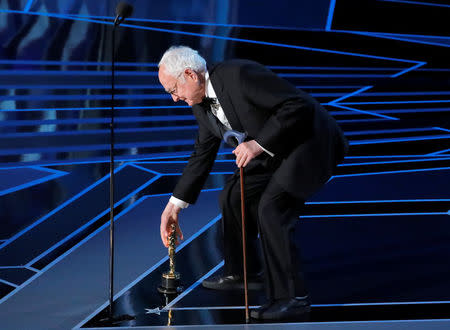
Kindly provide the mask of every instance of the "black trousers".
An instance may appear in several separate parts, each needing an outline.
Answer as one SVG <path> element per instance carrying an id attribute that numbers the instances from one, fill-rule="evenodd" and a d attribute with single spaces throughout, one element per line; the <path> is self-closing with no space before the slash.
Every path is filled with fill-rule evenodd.
<path id="1" fill-rule="evenodd" d="M 247 248 L 247 270 L 248 274 L 256 273 L 261 270 L 261 260 L 258 250 L 258 232 L 261 244 L 266 293 L 269 300 L 282 299 L 303 296 L 307 295 L 302 270 L 302 264 L 295 245 L 293 236 L 295 227 L 304 202 L 295 198 L 275 182 L 272 177 L 276 168 L 264 166 L 260 163 L 255 162 L 244 169 L 244 189 L 245 197 Z M 238 169 L 228 180 L 220 196 L 220 204 L 222 211 L 222 225 L 224 245 L 225 274 L 243 274 L 242 247 L 240 177 Z"/>

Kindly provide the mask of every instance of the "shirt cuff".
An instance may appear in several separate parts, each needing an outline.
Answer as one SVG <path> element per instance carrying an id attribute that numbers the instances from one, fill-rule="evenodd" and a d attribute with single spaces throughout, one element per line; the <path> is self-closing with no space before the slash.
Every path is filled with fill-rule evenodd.
<path id="1" fill-rule="evenodd" d="M 259 147 L 261 147 L 262 150 L 264 151 L 272 157 L 274 157 L 274 153 L 271 152 L 262 147 L 259 143 L 255 140 L 255 141 Z"/>
<path id="2" fill-rule="evenodd" d="M 183 209 L 188 207 L 190 204 L 173 196 L 172 195 L 168 201 L 175 205 Z"/>

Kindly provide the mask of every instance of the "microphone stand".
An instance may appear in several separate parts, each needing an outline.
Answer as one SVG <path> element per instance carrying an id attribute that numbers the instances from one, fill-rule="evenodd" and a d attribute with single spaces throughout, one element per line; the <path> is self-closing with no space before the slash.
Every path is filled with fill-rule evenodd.
<path id="1" fill-rule="evenodd" d="M 113 301 L 114 295 L 114 219 L 115 215 L 114 210 L 114 184 L 115 180 L 114 173 L 114 126 L 115 104 L 115 59 L 116 55 L 115 48 L 115 37 L 116 27 L 120 24 L 123 19 L 117 16 L 114 22 L 112 33 L 112 53 L 111 86 L 112 87 L 111 94 L 110 142 L 110 227 L 109 236 L 110 240 L 109 279 L 109 306 L 107 318 L 101 319 L 101 323 L 113 324 L 128 320 L 132 320 L 136 318 L 126 314 L 114 317 Z"/>

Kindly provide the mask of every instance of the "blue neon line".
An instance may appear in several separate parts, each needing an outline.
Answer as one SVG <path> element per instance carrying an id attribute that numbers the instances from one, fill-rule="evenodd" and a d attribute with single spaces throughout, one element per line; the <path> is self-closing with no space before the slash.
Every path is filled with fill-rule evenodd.
<path id="1" fill-rule="evenodd" d="M 419 155 L 375 155 L 357 156 L 347 156 L 344 158 L 349 159 L 353 159 L 378 158 L 410 158 L 421 157 L 426 158 L 430 157 L 426 154 L 421 154 Z"/>
<path id="2" fill-rule="evenodd" d="M 434 129 L 443 131 L 448 132 L 450 132 L 450 130 L 448 129 L 447 129 L 440 127 L 433 127 Z"/>
<path id="3" fill-rule="evenodd" d="M 97 129 L 99 130 L 65 131 L 43 132 L 23 132 L 3 133 L 0 138 L 23 137 L 30 137 L 53 136 L 61 136 L 80 135 L 78 136 L 97 134 L 105 134 L 109 133 L 109 129 Z M 158 127 L 136 128 L 121 128 L 115 129 L 115 133 L 128 133 L 149 132 L 170 131 L 193 130 L 199 127 L 196 125 L 188 125 L 186 126 L 168 126 Z"/>
<path id="4" fill-rule="evenodd" d="M 340 105 L 344 104 L 347 105 L 357 105 L 376 104 L 396 104 L 415 103 L 441 103 L 450 102 L 450 100 L 416 100 L 414 101 L 395 101 L 375 102 L 346 102 L 340 103 Z"/>
<path id="5" fill-rule="evenodd" d="M 450 46 L 444 43 L 426 41 L 415 39 L 411 39 L 407 37 L 401 37 L 389 36 L 392 35 L 396 35 L 394 34 L 390 34 L 382 32 L 365 32 L 359 31 L 337 30 L 333 30 L 333 32 L 340 32 L 344 33 L 360 35 L 372 37 L 376 38 L 387 39 L 403 41 L 403 42 L 416 43 L 429 45 L 443 47 L 450 47 Z M 427 36 L 415 35 L 417 37 L 429 37 L 431 36 Z M 397 34 L 401 36 L 403 34 Z"/>
<path id="6" fill-rule="evenodd" d="M 370 165 L 386 164 L 407 163 L 423 162 L 432 161 L 437 161 L 450 159 L 450 158 L 440 157 L 438 158 L 417 159 L 398 160 L 394 161 L 373 162 L 361 163 L 349 163 L 339 164 L 338 167 L 361 166 Z"/>
<path id="7" fill-rule="evenodd" d="M 55 90 L 63 89 L 68 90 L 72 89 L 76 90 L 83 89 L 101 89 L 110 90 L 112 86 L 108 85 L 95 84 L 91 85 L 87 84 L 81 85 L 66 84 L 54 85 L 7 85 L 2 84 L 4 85 L 0 85 L 0 89 L 57 89 Z M 147 85 L 143 84 L 121 84 L 115 86 L 115 90 L 128 89 L 159 89 L 163 90 L 162 85 L 151 84 Z"/>
<path id="8" fill-rule="evenodd" d="M 447 149 L 431 153 L 430 153 L 426 155 L 432 156 L 439 155 L 446 152 L 450 151 L 450 147 L 449 149 Z M 443 155 L 441 156 L 445 156 L 447 155 Z"/>
<path id="9" fill-rule="evenodd" d="M 63 173 L 65 174 L 57 173 L 59 174 L 54 174 L 38 179 L 22 184 L 3 190 L 0 191 L 0 196 L 1 196 L 15 192 L 21 190 L 52 180 L 68 174 L 69 173 Z"/>
<path id="10" fill-rule="evenodd" d="M 25 266 L 30 266 L 53 251 L 89 226 L 96 221 L 110 212 L 110 207 L 103 211 L 95 217 L 61 240 L 52 246 L 48 249 L 37 256 L 27 263 Z M 118 201 L 114 203 L 114 208 L 115 208 L 123 203 L 133 196 L 141 191 L 160 178 L 161 176 L 160 174 L 156 174 L 154 177 Z M 123 210 L 120 215 L 122 215 L 126 212 L 128 212 L 131 208 L 137 206 L 133 203 Z M 119 215 L 116 216 L 119 218 Z M 157 172 L 151 173 L 153 174 Z"/>
<path id="11" fill-rule="evenodd" d="M 416 37 L 427 38 L 434 39 L 432 38 L 441 39 L 450 39 L 450 38 L 449 36 L 424 35 L 416 34 L 392 33 L 375 31 L 366 31 L 346 30 L 339 30 L 333 29 L 333 32 L 355 33 L 375 34 L 382 35 L 394 36 L 411 37 Z M 432 69 L 419 69 L 422 70 L 434 70 Z"/>
<path id="12" fill-rule="evenodd" d="M 331 86 L 323 85 L 299 85 L 295 87 L 301 89 L 342 89 L 359 88 L 364 86 L 352 85 L 329 85 Z"/>
<path id="13" fill-rule="evenodd" d="M 64 76 L 111 76 L 111 70 L 98 71 L 80 70 L 68 70 L 64 71 L 56 70 L 0 70 L 0 75 L 8 76 L 15 75 L 13 76 L 30 75 L 38 75 L 55 76 L 59 75 Z M 132 71 L 116 70 L 115 73 L 116 76 L 157 76 L 157 71 Z"/>
<path id="14" fill-rule="evenodd" d="M 203 280 L 208 277 L 215 273 L 217 270 L 224 266 L 224 260 L 223 260 L 219 263 L 208 272 L 195 282 L 189 287 L 179 295 L 163 308 L 163 310 L 167 310 L 169 309 L 192 291 L 199 285 L 200 285 Z"/>
<path id="15" fill-rule="evenodd" d="M 30 266 L 28 266 L 24 267 L 24 268 L 28 269 L 37 273 L 41 273 L 41 271 L 35 268 Z"/>
<path id="16" fill-rule="evenodd" d="M 450 199 L 406 199 L 404 200 L 371 200 L 349 201 L 337 201 L 315 202 L 307 202 L 304 204 L 318 205 L 322 205 L 322 204 L 326 205 L 331 204 L 346 204 L 377 203 L 403 203 L 430 202 L 441 202 L 450 201 Z"/>
<path id="17" fill-rule="evenodd" d="M 421 5 L 430 6 L 434 6 L 441 7 L 450 8 L 450 5 L 439 4 L 435 3 L 427 2 L 414 1 L 402 0 L 379 0 L 377 1 L 390 2 L 403 3 L 410 4 Z"/>
<path id="18" fill-rule="evenodd" d="M 93 237 L 98 233 L 105 228 L 109 226 L 108 222 L 103 225 L 78 243 L 61 255 L 54 260 L 46 266 L 38 273 L 33 276 L 23 283 L 16 289 L 7 295 L 0 299 L 0 305 L 10 297 L 18 292 L 25 287 L 35 279 L 42 275 L 46 271 L 63 259 L 68 255 Z M 122 215 L 125 210 L 129 210 L 132 206 L 138 204 L 139 200 L 129 206 L 116 216 L 115 221 Z"/>
<path id="19" fill-rule="evenodd" d="M 61 95 L 57 94 L 53 95 L 8 95 L 0 96 L 0 101 L 11 100 L 17 101 L 40 100 L 45 100 L 49 101 L 58 100 L 106 100 L 111 98 L 111 94 L 91 95 L 82 94 L 68 95 Z M 115 98 L 119 100 L 144 100 L 165 99 L 170 100 L 170 96 L 166 94 L 116 94 Z M 334 97 L 343 95 L 345 93 L 311 93 L 312 96 L 317 97 Z"/>
<path id="20" fill-rule="evenodd" d="M 76 70 L 59 71 L 55 70 L 13 70 L 15 71 L 7 70 L 0 70 L 0 75 L 12 75 L 19 76 L 24 75 L 28 76 L 35 75 L 58 76 L 56 75 L 67 76 L 111 76 L 111 71 L 106 70 L 102 71 Z M 351 78 L 367 78 L 386 77 L 390 77 L 390 75 L 384 74 L 333 74 L 325 73 L 321 74 L 293 73 L 279 73 L 278 76 L 288 78 L 315 77 L 334 78 L 338 77 Z M 158 72 L 152 71 L 115 71 L 115 76 L 156 76 Z"/>
<path id="21" fill-rule="evenodd" d="M 252 28 L 267 29 L 279 29 L 283 30 L 306 31 L 319 31 L 322 29 L 315 29 L 313 28 L 309 29 L 297 27 L 276 26 L 264 25 L 255 25 L 233 24 L 229 24 L 209 22 L 190 21 L 168 20 L 153 19 L 143 18 L 127 18 L 128 21 L 144 22 L 163 23 L 169 23 L 191 25 L 209 26 L 230 27 Z M 76 14 L 69 14 L 70 17 L 81 17 L 101 19 L 105 19 L 114 20 L 115 17 L 111 16 L 82 15 Z"/>
<path id="22" fill-rule="evenodd" d="M 256 44 L 274 46 L 288 48 L 305 50 L 344 55 L 385 60 L 409 63 L 419 63 L 417 61 L 372 55 L 325 49 L 310 47 L 277 43 L 252 40 L 248 39 L 236 38 L 205 34 L 159 28 L 127 24 L 122 24 L 122 27 L 126 27 L 138 29 L 155 31 L 171 33 L 185 35 L 209 38 L 222 40 L 226 40 Z M 59 18 L 97 23 L 107 25 L 113 25 L 113 22 L 107 22 L 96 20 L 76 18 L 64 15 L 51 14 L 47 13 L 41 13 L 29 12 L 25 13 L 29 15 L 45 16 Z M 22 11 L 6 10 L 0 10 L 0 12 L 17 13 L 24 14 Z"/>
<path id="23" fill-rule="evenodd" d="M 384 121 L 389 120 L 385 118 L 371 118 L 369 119 L 357 119 L 339 120 L 340 119 L 336 120 L 338 123 L 350 123 L 367 122 Z"/>
<path id="24" fill-rule="evenodd" d="M 5 155 L 33 153 L 39 152 L 41 153 L 62 151 L 60 152 L 77 151 L 106 150 L 109 150 L 110 146 L 109 144 L 95 144 L 91 145 L 64 146 L 52 147 L 28 148 L 0 149 L 0 155 Z M 193 140 L 183 139 L 185 140 L 158 141 L 119 143 L 115 144 L 115 146 L 118 149 L 130 148 L 134 147 L 139 148 L 137 147 L 147 148 L 169 146 L 180 146 L 191 145 L 193 146 L 195 141 Z"/>
<path id="25" fill-rule="evenodd" d="M 446 170 L 450 169 L 450 167 L 439 167 L 435 168 L 418 169 L 404 170 L 391 171 L 377 172 L 360 173 L 352 174 L 348 174 L 334 175 L 333 178 L 348 177 L 356 176 L 360 176 L 386 174 L 408 173 L 415 172 L 433 171 Z"/>
<path id="26" fill-rule="evenodd" d="M 395 78 L 406 73 L 411 71 L 424 65 L 428 63 L 424 62 L 420 62 L 422 63 L 417 63 L 417 64 L 412 66 L 412 67 L 402 70 L 402 71 L 395 74 L 390 77 Z"/>
<path id="27" fill-rule="evenodd" d="M 13 101 L 28 101 L 39 100 L 52 101 L 61 100 L 65 101 L 70 100 L 108 100 L 111 98 L 111 94 L 91 95 L 86 95 L 80 94 L 78 95 L 12 95 L 0 96 L 0 101 L 10 100 Z M 116 94 L 114 99 L 121 100 L 156 100 L 154 99 L 163 100 L 170 100 L 170 96 L 167 94 Z"/>
<path id="28" fill-rule="evenodd" d="M 383 67 L 347 67 L 341 66 L 343 67 L 336 66 L 338 67 L 328 66 L 292 66 L 268 65 L 267 68 L 274 70 L 316 70 L 351 71 L 397 71 L 405 68 Z M 363 87 L 362 85 L 358 87 Z"/>
<path id="29" fill-rule="evenodd" d="M 0 65 L 42 65 L 65 66 L 111 66 L 111 62 L 106 62 L 84 61 L 66 61 L 60 60 L 62 61 L 54 60 L 25 60 L 16 59 L 12 60 L 0 60 Z M 121 67 L 150 67 L 157 68 L 157 62 L 116 62 L 114 66 Z"/>
<path id="30" fill-rule="evenodd" d="M 429 127 L 431 128 L 420 128 L 400 129 L 391 129 L 377 130 L 357 131 L 351 131 L 345 132 L 346 137 L 347 136 L 359 135 L 374 134 L 385 134 L 392 133 L 413 132 L 433 131 L 433 130 L 433 128 Z"/>
<path id="31" fill-rule="evenodd" d="M 97 186 L 109 178 L 109 173 L 103 177 L 84 189 L 79 193 L 69 199 L 39 219 L 10 238 L 4 243 L 0 245 L 0 250 L 24 234 L 56 213 L 69 204 Z M 116 173 L 123 169 L 127 164 L 123 164 L 114 169 L 114 173 Z"/>
<path id="32" fill-rule="evenodd" d="M 42 65 L 65 66 L 111 66 L 111 62 L 74 61 L 59 61 L 37 60 L 0 60 L 0 65 Z M 294 66 L 272 65 L 268 65 L 267 67 L 272 70 L 331 70 L 354 71 L 393 71 L 402 70 L 405 68 L 385 67 L 350 67 L 316 66 Z M 157 68 L 157 62 L 116 62 L 114 66 L 121 67 L 150 67 Z"/>
<path id="33" fill-rule="evenodd" d="M 24 9 L 24 12 L 28 12 L 30 9 L 32 5 L 33 1 L 34 0 L 28 0 L 28 1 Z"/>
<path id="34" fill-rule="evenodd" d="M 54 119 L 34 120 L 11 120 L 0 122 L 0 127 L 23 126 L 36 126 L 50 124 L 71 124 L 94 123 L 105 123 L 105 124 L 110 122 L 110 118 L 83 118 L 81 119 Z M 151 122 L 158 121 L 188 121 L 195 120 L 195 117 L 192 115 L 168 115 L 166 116 L 162 116 L 140 117 L 136 116 L 130 117 L 119 117 L 115 119 L 116 122 L 121 123 Z"/>
<path id="35" fill-rule="evenodd" d="M 334 218 L 347 217 L 351 217 L 380 216 L 406 216 L 427 215 L 446 215 L 449 213 L 445 212 L 424 212 L 422 213 L 391 213 L 369 214 L 344 214 L 338 215 L 309 215 L 301 216 L 299 217 L 303 219 L 306 218 Z"/>
<path id="36" fill-rule="evenodd" d="M 371 110 L 377 113 L 394 113 L 398 114 L 407 113 L 415 113 L 434 112 L 448 112 L 450 109 L 450 108 L 425 108 L 421 109 L 400 109 L 380 110 Z"/>
<path id="37" fill-rule="evenodd" d="M 57 170 L 45 167 L 39 166 L 31 166 L 28 168 L 31 168 L 37 170 L 51 173 L 55 174 L 59 174 L 64 175 L 69 173 L 65 171 L 63 171 Z"/>
<path id="38" fill-rule="evenodd" d="M 373 87 L 374 86 L 365 86 L 351 93 L 345 95 L 339 98 L 334 100 L 329 103 L 331 105 L 340 102 L 340 101 L 348 98 L 363 92 Z"/>
<path id="39" fill-rule="evenodd" d="M 352 107 L 343 106 L 341 102 L 340 104 L 335 103 L 331 103 L 333 104 L 329 104 L 329 105 L 351 111 L 367 114 L 374 116 L 392 120 L 399 120 L 399 118 L 388 116 L 381 114 L 368 111 L 351 108 Z M 343 104 L 347 104 L 349 103 L 345 103 Z"/>
<path id="40" fill-rule="evenodd" d="M 113 300 L 117 299 L 121 296 L 137 283 L 141 281 L 144 278 L 151 273 L 169 259 L 167 255 L 151 267 L 139 276 L 133 281 L 127 285 L 115 295 Z M 221 219 L 221 213 L 213 219 L 204 226 L 198 231 L 186 240 L 181 243 L 176 249 L 177 253 L 182 249 L 188 244 L 208 229 L 220 219 Z M 74 328 L 78 328 L 82 326 L 89 320 L 96 315 L 106 307 L 110 303 L 107 301 L 100 306 L 92 313 L 84 319 L 77 324 Z M 148 196 L 144 196 L 142 199 L 148 198 Z M 0 299 L 0 304 L 2 302 Z"/>
<path id="41" fill-rule="evenodd" d="M 329 7 L 327 20 L 325 29 L 326 31 L 330 31 L 331 30 L 332 22 L 334 14 L 335 4 L 336 4 L 336 0 L 330 0 L 330 5 Z"/>
<path id="42" fill-rule="evenodd" d="M 110 110 L 110 107 L 76 107 L 74 108 L 46 108 L 24 109 L 0 109 L 0 112 L 16 112 L 39 111 L 71 111 L 94 110 Z M 173 109 L 190 108 L 189 106 L 171 105 L 173 106 L 167 105 L 163 106 L 119 106 L 115 107 L 115 110 L 125 110 L 129 109 L 133 110 L 154 109 Z"/>
<path id="43" fill-rule="evenodd" d="M 1 279 L 0 278 L 0 283 L 3 283 L 9 286 L 11 286 L 17 288 L 18 286 L 18 285 L 8 281 Z"/>
<path id="44" fill-rule="evenodd" d="M 350 145 L 364 145 L 368 144 L 389 143 L 403 142 L 412 141 L 430 140 L 443 139 L 448 139 L 450 138 L 450 134 L 448 135 L 442 135 L 422 136 L 410 137 L 400 138 L 378 139 L 369 140 L 365 140 L 349 141 Z"/>
<path id="45" fill-rule="evenodd" d="M 25 268 L 27 267 L 21 266 L 0 266 L 0 269 L 20 269 Z"/>
<path id="46" fill-rule="evenodd" d="M 293 73 L 278 73 L 278 76 L 286 78 L 308 77 L 313 77 L 334 78 L 369 78 L 386 77 L 390 77 L 390 75 L 384 74 L 331 74 L 327 73 L 315 74 Z"/>
<path id="47" fill-rule="evenodd" d="M 153 173 L 151 174 L 162 176 L 163 174 L 164 173 L 157 172 L 152 170 L 138 165 L 134 163 L 130 163 L 130 165 L 138 169 L 142 170 L 146 172 Z"/>

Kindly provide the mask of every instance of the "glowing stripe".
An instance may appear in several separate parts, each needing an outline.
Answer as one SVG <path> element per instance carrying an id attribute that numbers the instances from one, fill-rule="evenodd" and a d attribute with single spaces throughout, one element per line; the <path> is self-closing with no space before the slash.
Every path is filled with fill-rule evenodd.
<path id="1" fill-rule="evenodd" d="M 422 63 L 417 63 L 417 64 L 409 68 L 405 69 L 400 72 L 397 73 L 391 76 L 393 78 L 395 78 L 408 72 L 409 72 L 426 64 L 426 62 L 420 62 Z"/>
<path id="2" fill-rule="evenodd" d="M 19 287 L 18 286 L 18 285 L 8 281 L 1 279 L 0 278 L 0 283 L 3 283 L 9 286 L 11 286 L 15 288 Z"/>
<path id="3" fill-rule="evenodd" d="M 114 300 L 118 299 L 121 296 L 137 283 L 141 281 L 144 278 L 151 273 L 169 259 L 167 255 L 139 276 L 133 281 L 127 285 L 120 291 L 114 295 Z M 208 229 L 219 220 L 222 218 L 221 214 L 213 219 L 204 226 L 198 231 L 186 240 L 181 243 L 176 249 L 176 252 L 178 252 L 182 249 L 188 244 Z M 109 301 L 107 301 L 100 306 L 92 313 L 84 319 L 77 324 L 74 328 L 78 328 L 82 326 L 93 317 L 103 310 L 107 306 L 109 305 Z M 145 196 L 141 198 L 144 200 L 150 196 Z"/>
<path id="4" fill-rule="evenodd" d="M 65 175 L 69 173 L 60 173 L 49 175 L 45 177 L 41 178 L 22 184 L 16 186 L 0 191 L 0 196 L 1 196 L 15 192 L 21 190 L 40 184 L 60 177 Z"/>
<path id="5" fill-rule="evenodd" d="M 111 110 L 111 107 L 75 107 L 73 108 L 43 108 L 21 109 L 0 109 L 0 112 L 16 112 L 37 111 L 73 111 L 96 110 Z M 119 106 L 115 107 L 115 110 L 125 110 L 129 109 L 133 110 L 156 109 L 174 109 L 191 108 L 188 106 L 171 106 L 165 105 L 167 106 Z"/>
<path id="6" fill-rule="evenodd" d="M 322 204 L 326 205 L 331 204 L 351 204 L 372 203 L 406 203 L 427 202 L 443 202 L 450 201 L 450 199 L 406 199 L 404 200 L 371 200 L 349 201 L 337 201 L 315 202 L 307 202 L 304 204 L 318 205 L 322 205 Z"/>
<path id="7" fill-rule="evenodd" d="M 400 120 L 397 118 L 393 117 L 368 111 L 356 109 L 345 106 L 343 106 L 342 104 L 332 103 L 328 104 L 330 105 L 347 110 L 371 115 L 377 117 L 379 117 L 392 120 Z M 343 103 L 346 104 L 350 104 L 348 103 Z"/>
<path id="8" fill-rule="evenodd" d="M 405 0 L 379 0 L 377 1 L 390 2 L 401 3 L 418 5 L 433 6 L 441 7 L 450 8 L 450 5 L 439 4 L 435 3 L 427 2 L 411 1 Z"/>
<path id="9" fill-rule="evenodd" d="M 175 304 L 183 298 L 192 291 L 199 285 L 200 285 L 203 280 L 207 278 L 213 274 L 219 269 L 224 266 L 224 260 L 223 260 L 219 263 L 208 272 L 195 282 L 189 287 L 179 295 L 163 308 L 163 310 L 168 310 Z"/>
<path id="10" fill-rule="evenodd" d="M 389 143 L 401 142 L 414 141 L 430 140 L 443 139 L 449 139 L 450 135 L 433 135 L 431 136 L 425 136 L 409 137 L 401 138 L 379 139 L 367 140 L 349 141 L 350 145 L 364 145 L 368 144 Z"/>
<path id="11" fill-rule="evenodd" d="M 108 129 L 99 129 L 95 130 L 85 130 L 77 131 L 79 130 L 67 131 L 41 132 L 33 132 L 15 133 L 3 133 L 0 137 L 0 139 L 6 137 L 6 138 L 17 137 L 30 137 L 53 136 L 66 136 L 77 135 L 81 136 L 85 135 L 102 134 L 107 134 L 111 131 Z M 199 127 L 196 125 L 188 125 L 186 126 L 168 126 L 158 127 L 136 128 L 121 128 L 115 129 L 115 133 L 127 133 L 150 132 L 171 131 L 194 130 Z"/>
<path id="12" fill-rule="evenodd" d="M 327 20 L 325 28 L 326 31 L 330 31 L 331 30 L 332 22 L 334 14 L 335 7 L 336 1 L 337 0 L 330 0 L 330 3 L 328 13 Z"/>
<path id="13" fill-rule="evenodd" d="M 376 162 L 356 163 L 349 163 L 339 164 L 338 167 L 360 166 L 372 165 L 387 164 L 410 163 L 420 162 L 435 161 L 448 160 L 449 158 L 440 157 L 438 158 L 417 159 L 400 160 L 390 161 Z"/>
<path id="14" fill-rule="evenodd" d="M 376 102 L 344 102 L 340 104 L 351 105 L 357 105 L 376 104 L 399 104 L 418 103 L 441 103 L 450 102 L 450 100 L 419 100 L 415 101 L 396 101 Z"/>
<path id="15" fill-rule="evenodd" d="M 91 190 L 109 178 L 109 173 L 103 177 L 87 187 L 77 194 L 64 202 L 54 209 L 45 215 L 16 234 L 10 238 L 4 243 L 0 245 L 0 250 L 15 240 L 47 219 L 80 197 L 84 194 Z M 128 164 L 124 164 L 117 167 L 114 171 L 114 173 L 117 173 L 124 168 Z"/>
<path id="16" fill-rule="evenodd" d="M 436 168 L 415 169 L 407 170 L 388 171 L 380 172 L 371 172 L 365 173 L 347 174 L 335 175 L 331 178 L 349 177 L 356 176 L 377 175 L 404 173 L 420 172 L 429 171 L 449 170 L 450 168 L 450 167 L 438 167 Z"/>
<path id="17" fill-rule="evenodd" d="M 90 123 L 107 124 L 110 122 L 110 118 L 81 118 L 79 119 L 59 119 L 29 120 L 16 120 L 0 121 L 0 127 L 28 126 L 33 126 L 53 124 L 67 125 L 74 124 Z M 169 115 L 167 116 L 136 117 L 121 117 L 114 119 L 118 123 L 131 123 L 144 122 L 167 121 L 191 121 L 196 119 L 193 115 Z"/>
<path id="18" fill-rule="evenodd" d="M 331 218 L 350 217 L 363 217 L 368 216 L 372 217 L 381 216 L 406 216 L 427 215 L 448 215 L 448 212 L 424 212 L 420 213 L 416 212 L 417 213 L 395 213 L 363 214 L 346 214 L 324 215 L 308 215 L 300 216 L 301 219 L 310 218 Z"/>
<path id="19" fill-rule="evenodd" d="M 28 1 L 24 9 L 25 12 L 28 12 L 30 9 L 34 0 L 28 0 Z"/>
<path id="20" fill-rule="evenodd" d="M 30 261 L 28 261 L 26 265 L 27 267 L 32 265 L 59 247 L 95 222 L 102 217 L 106 215 L 111 211 L 109 205 L 108 208 L 68 235 L 61 240 L 56 243 L 46 250 L 41 253 Z M 118 201 L 114 203 L 114 208 L 122 204 L 133 196 L 141 191 L 160 178 L 162 176 L 159 173 L 152 171 L 152 174 L 156 174 L 155 176 L 128 194 Z M 135 207 L 134 202 L 131 206 Z M 130 208 L 125 209 L 128 211 Z"/>
<path id="21" fill-rule="evenodd" d="M 325 49 L 310 47 L 278 43 L 259 41 L 254 40 L 219 36 L 206 34 L 158 28 L 128 24 L 122 24 L 122 27 L 126 27 L 145 30 L 164 32 L 185 35 L 209 38 L 213 39 L 226 40 L 256 44 L 274 46 L 295 49 L 328 53 L 368 58 L 409 63 L 420 63 L 417 61 L 387 57 L 341 51 Z M 0 10 L 0 12 L 25 14 L 32 15 L 43 16 L 83 21 L 108 25 L 113 25 L 113 22 L 107 22 L 96 20 L 75 18 L 72 16 L 44 13 L 28 12 L 26 13 L 21 11 L 9 10 Z"/>
<path id="22" fill-rule="evenodd" d="M 449 149 L 447 149 L 431 153 L 427 154 L 428 155 L 430 156 L 439 155 L 446 152 L 450 151 L 450 147 Z"/>
<path id="23" fill-rule="evenodd" d="M 75 145 L 77 146 L 70 145 L 54 147 L 26 148 L 0 149 L 0 155 L 10 155 L 19 154 L 34 153 L 38 152 L 42 153 L 49 152 L 56 152 L 81 151 L 104 150 L 109 150 L 110 146 L 109 144 L 90 144 L 85 145 Z M 116 143 L 115 146 L 117 149 L 132 148 L 147 148 L 169 146 L 177 146 L 194 145 L 194 140 L 183 139 L 183 140 L 160 141 L 154 142 L 155 141 L 120 143 Z"/>
<path id="24" fill-rule="evenodd" d="M 332 105 L 341 101 L 342 100 L 346 99 L 353 96 L 363 92 L 373 87 L 374 86 L 366 86 L 359 89 L 358 90 L 348 94 L 330 102 L 329 104 Z"/>

